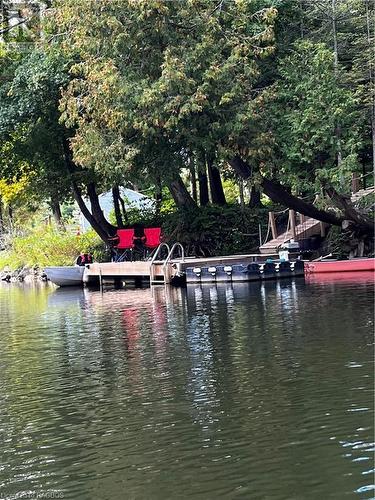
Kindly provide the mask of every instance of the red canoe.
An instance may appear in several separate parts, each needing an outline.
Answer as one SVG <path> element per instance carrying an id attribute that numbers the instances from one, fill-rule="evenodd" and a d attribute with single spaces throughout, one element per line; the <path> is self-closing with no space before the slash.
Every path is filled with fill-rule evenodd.
<path id="1" fill-rule="evenodd" d="M 357 272 L 321 273 L 310 273 L 305 275 L 305 278 L 308 283 L 323 285 L 330 285 L 339 283 L 342 284 L 367 284 L 365 283 L 373 284 L 375 280 L 375 276 L 374 272 L 370 271 L 361 271 Z"/>
<path id="2" fill-rule="evenodd" d="M 350 272 L 375 271 L 375 258 L 355 258 L 357 259 L 343 260 L 330 260 L 310 262 L 305 262 L 305 273 L 309 274 L 312 273 L 333 273 Z"/>

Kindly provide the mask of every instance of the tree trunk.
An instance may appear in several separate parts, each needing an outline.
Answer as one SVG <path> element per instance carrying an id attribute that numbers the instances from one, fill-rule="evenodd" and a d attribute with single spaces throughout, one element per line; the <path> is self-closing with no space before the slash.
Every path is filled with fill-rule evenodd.
<path id="1" fill-rule="evenodd" d="M 161 180 L 162 179 L 158 178 L 155 184 L 155 208 L 156 214 L 160 214 L 161 205 L 163 200 L 162 185 Z"/>
<path id="2" fill-rule="evenodd" d="M 276 181 L 272 181 L 263 177 L 261 184 L 263 191 L 270 199 L 276 203 L 279 203 L 298 212 L 326 223 L 341 226 L 342 218 L 336 216 L 328 212 L 316 208 L 314 205 L 307 203 L 303 200 L 290 194 L 285 188 Z M 249 179 L 251 175 L 251 170 L 248 164 L 239 157 L 234 157 L 229 163 L 237 174 L 245 180 Z"/>
<path id="3" fill-rule="evenodd" d="M 191 188 L 192 197 L 196 204 L 198 202 L 197 183 L 196 173 L 195 166 L 192 164 L 191 163 L 189 168 L 190 172 L 190 176 Z"/>
<path id="4" fill-rule="evenodd" d="M 240 206 L 242 211 L 244 211 L 245 207 L 244 190 L 243 180 L 241 177 L 238 181 L 239 190 Z"/>
<path id="5" fill-rule="evenodd" d="M 98 222 L 92 214 L 86 205 L 83 199 L 81 191 L 75 181 L 72 181 L 72 189 L 74 198 L 78 205 L 82 213 L 86 219 L 95 231 L 104 242 L 108 244 L 109 235 Z"/>
<path id="6" fill-rule="evenodd" d="M 121 210 L 120 203 L 120 193 L 118 185 L 114 185 L 112 188 L 112 194 L 114 206 L 114 210 L 116 219 L 116 223 L 119 228 L 121 228 L 125 225 L 123 223 Z"/>
<path id="7" fill-rule="evenodd" d="M 65 227 L 62 218 L 61 210 L 59 201 L 56 199 L 52 199 L 51 197 L 51 201 L 50 204 L 53 216 L 57 227 L 65 230 Z"/>
<path id="8" fill-rule="evenodd" d="M 209 201 L 208 181 L 207 174 L 204 172 L 199 172 L 198 176 L 199 190 L 199 194 L 200 206 L 204 206 L 208 205 Z"/>
<path id="9" fill-rule="evenodd" d="M 108 240 L 111 233 L 107 233 L 106 229 L 98 222 L 94 216 L 90 211 L 86 205 L 83 199 L 81 190 L 76 181 L 74 180 L 73 175 L 77 172 L 77 168 L 72 158 L 72 154 L 68 140 L 65 136 L 62 141 L 62 147 L 63 147 L 65 163 L 67 170 L 70 174 L 72 176 L 71 181 L 72 190 L 74 198 L 80 209 L 82 213 L 86 219 L 102 240 L 106 243 L 108 243 Z"/>
<path id="10" fill-rule="evenodd" d="M 173 198 L 177 206 L 180 207 L 191 208 L 196 206 L 196 205 L 193 199 L 190 195 L 183 182 L 180 176 L 177 176 L 174 180 L 169 182 L 168 187 Z"/>
<path id="11" fill-rule="evenodd" d="M 122 211 L 122 216 L 124 220 L 126 223 L 127 224 L 129 223 L 129 219 L 127 214 L 126 205 L 125 207 L 125 202 L 121 195 L 120 194 L 119 200 L 121 205 Z"/>
<path id="12" fill-rule="evenodd" d="M 260 191 L 253 186 L 251 186 L 250 189 L 250 194 L 249 207 L 252 208 L 261 208 L 262 206 L 261 199 L 261 195 Z"/>
<path id="13" fill-rule="evenodd" d="M 362 214 L 356 210 L 353 206 L 349 197 L 339 195 L 333 187 L 332 187 L 325 190 L 335 204 L 339 208 L 344 212 L 344 217 L 355 222 L 357 228 L 364 230 L 362 231 L 373 233 L 374 231 L 374 224 L 372 219 Z"/>
<path id="14" fill-rule="evenodd" d="M 87 193 L 89 197 L 91 206 L 91 211 L 93 215 L 98 222 L 105 230 L 110 236 L 114 236 L 116 234 L 117 228 L 108 222 L 104 215 L 104 214 L 100 205 L 99 199 L 98 195 L 96 191 L 95 184 L 91 182 L 87 184 Z"/>
<path id="15" fill-rule="evenodd" d="M 213 164 L 213 163 L 210 159 L 207 163 L 207 169 L 209 178 L 212 203 L 218 205 L 222 205 L 220 206 L 226 205 L 226 201 L 221 179 L 220 172 Z"/>

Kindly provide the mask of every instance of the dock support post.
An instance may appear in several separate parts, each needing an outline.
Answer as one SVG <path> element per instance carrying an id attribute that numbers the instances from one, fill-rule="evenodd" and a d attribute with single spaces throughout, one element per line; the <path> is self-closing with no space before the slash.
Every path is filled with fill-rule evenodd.
<path id="1" fill-rule="evenodd" d="M 290 225 L 293 239 L 295 240 L 296 238 L 296 224 L 295 215 L 295 211 L 291 209 L 289 212 Z"/>
<path id="2" fill-rule="evenodd" d="M 99 282 L 100 290 L 102 291 L 103 286 L 102 273 L 101 268 L 99 271 Z"/>
<path id="3" fill-rule="evenodd" d="M 276 225 L 275 221 L 275 217 L 274 212 L 269 212 L 269 222 L 271 227 L 272 237 L 274 239 L 276 239 L 278 237 Z"/>
<path id="4" fill-rule="evenodd" d="M 326 226 L 324 222 L 320 222 L 320 229 L 321 237 L 325 237 L 326 233 Z"/>

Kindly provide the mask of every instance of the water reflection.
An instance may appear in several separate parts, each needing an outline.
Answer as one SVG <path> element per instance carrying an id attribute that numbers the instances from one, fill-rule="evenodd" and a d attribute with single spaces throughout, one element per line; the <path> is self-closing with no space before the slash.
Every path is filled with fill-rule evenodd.
<path id="1" fill-rule="evenodd" d="M 125 490 L 128 498 L 315 498 L 370 497 L 369 483 L 372 427 L 372 369 L 373 295 L 371 282 L 306 282 L 302 280 L 193 286 L 182 289 L 163 287 L 140 290 L 54 290 L 46 288 L 0 287 L 0 310 L 4 321 L 0 330 L 1 397 L 0 431 L 1 437 L 0 498 L 11 498 L 26 492 L 62 491 L 67 498 L 123 498 Z"/>

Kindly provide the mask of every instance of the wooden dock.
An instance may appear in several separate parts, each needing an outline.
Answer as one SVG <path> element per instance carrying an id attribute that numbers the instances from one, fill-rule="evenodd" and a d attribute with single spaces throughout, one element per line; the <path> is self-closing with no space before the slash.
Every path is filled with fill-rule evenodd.
<path id="1" fill-rule="evenodd" d="M 152 273 L 156 281 L 157 280 L 164 281 L 163 262 L 161 261 L 156 261 L 152 264 L 148 261 L 140 261 L 128 262 L 123 262 L 95 263 L 86 266 L 83 279 L 86 284 L 94 284 L 98 283 L 102 280 L 110 280 L 114 281 L 119 280 L 123 280 L 123 281 L 140 279 L 141 280 L 150 280 Z"/>
<path id="2" fill-rule="evenodd" d="M 269 254 L 277 252 L 286 244 L 293 240 L 296 241 L 318 235 L 325 236 L 327 225 L 315 219 L 300 215 L 300 222 L 296 224 L 296 215 L 292 209 L 289 212 L 290 229 L 278 235 L 274 216 L 270 217 L 270 222 L 272 230 L 272 239 L 261 245 L 259 249 L 261 253 Z M 375 187 L 372 186 L 365 189 L 361 189 L 351 195 L 351 203 L 355 204 L 363 198 L 374 193 L 375 191 Z"/>
<path id="3" fill-rule="evenodd" d="M 124 262 L 94 263 L 86 266 L 83 279 L 87 285 L 101 285 L 106 282 L 122 282 L 147 281 L 153 284 L 170 283 L 179 278 L 191 282 L 199 282 L 232 281 L 247 281 L 265 278 L 278 278 L 278 254 L 246 254 L 244 255 L 236 255 L 200 258 L 194 257 L 188 257 L 166 261 L 146 261 Z M 266 260 L 273 260 L 275 268 L 269 272 L 270 264 L 267 268 L 267 273 L 263 273 L 263 268 Z M 297 271 L 291 270 L 290 275 L 296 275 Z M 286 272 L 279 274 L 285 276 Z M 249 271 L 252 264 L 252 272 Z M 301 274 L 301 268 L 298 273 Z M 259 274 L 257 270 L 259 266 Z"/>

